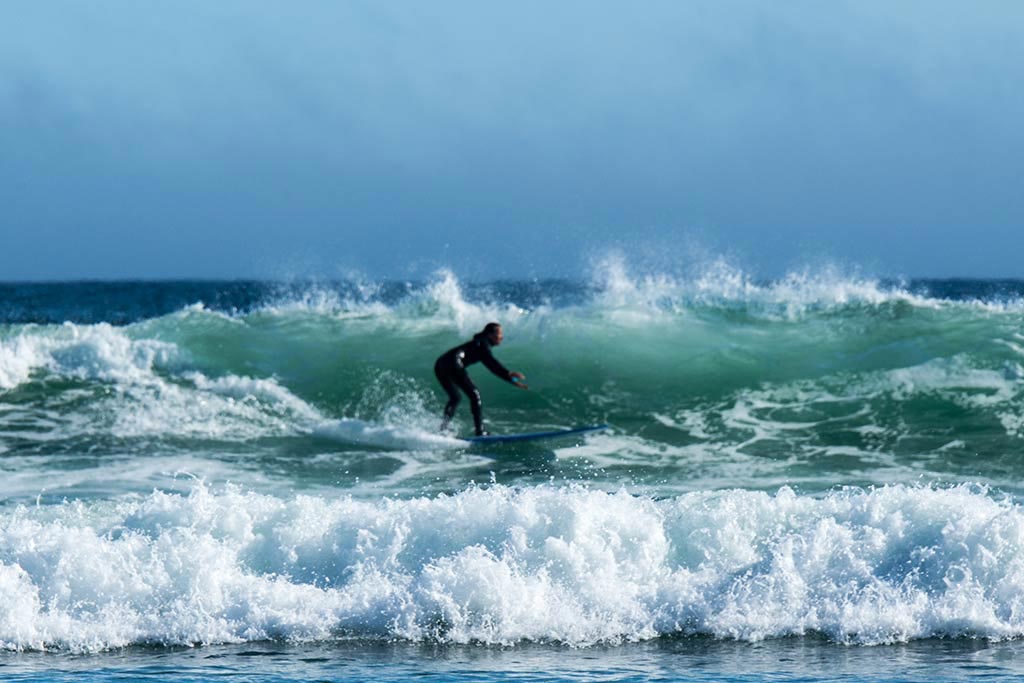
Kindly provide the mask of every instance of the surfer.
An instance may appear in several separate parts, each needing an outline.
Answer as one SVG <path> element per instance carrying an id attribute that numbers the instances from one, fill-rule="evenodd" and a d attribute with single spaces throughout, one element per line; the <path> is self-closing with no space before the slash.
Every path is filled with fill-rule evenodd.
<path id="1" fill-rule="evenodd" d="M 434 366 L 435 375 L 448 396 L 448 402 L 445 408 L 441 431 L 446 430 L 461 399 L 458 388 L 470 398 L 476 436 L 486 435 L 482 428 L 482 417 L 480 393 L 469 377 L 466 367 L 480 361 L 496 376 L 522 389 L 528 389 L 523 373 L 509 371 L 492 355 L 491 348 L 500 345 L 503 339 L 503 332 L 500 323 L 492 322 L 487 324 L 481 332 L 473 336 L 472 340 L 449 350 L 438 358 Z"/>

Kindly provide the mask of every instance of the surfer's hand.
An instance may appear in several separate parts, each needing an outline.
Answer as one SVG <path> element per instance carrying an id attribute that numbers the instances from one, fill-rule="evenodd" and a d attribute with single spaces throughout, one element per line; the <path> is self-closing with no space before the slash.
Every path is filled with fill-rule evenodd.
<path id="1" fill-rule="evenodd" d="M 525 382 L 525 377 L 522 373 L 516 372 L 511 372 L 510 375 L 512 383 L 519 388 L 524 389 L 528 389 L 528 386 Z"/>

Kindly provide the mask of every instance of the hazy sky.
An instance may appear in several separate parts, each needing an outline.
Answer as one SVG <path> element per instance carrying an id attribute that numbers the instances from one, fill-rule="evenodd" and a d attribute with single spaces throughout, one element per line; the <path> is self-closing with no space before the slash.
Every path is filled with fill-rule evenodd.
<path id="1" fill-rule="evenodd" d="M 0 280 L 147 277 L 303 277 L 360 272 L 373 277 L 415 277 L 446 265 L 468 278 L 575 274 L 608 250 L 654 268 L 681 268 L 697 254 L 724 255 L 762 276 L 826 261 L 896 276 L 1024 276 L 1024 1 L 869 1 L 467 2 L 188 0 L 4 0 L 0 5 Z"/>

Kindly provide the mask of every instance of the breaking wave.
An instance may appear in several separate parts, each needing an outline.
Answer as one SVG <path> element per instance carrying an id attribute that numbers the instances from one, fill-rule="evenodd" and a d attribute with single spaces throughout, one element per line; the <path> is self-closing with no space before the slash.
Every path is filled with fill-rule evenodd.
<path id="1" fill-rule="evenodd" d="M 702 634 L 752 641 L 814 632 L 843 643 L 879 644 L 935 637 L 1015 638 L 1024 635 L 1024 515 L 1017 506 L 970 485 L 941 488 L 894 486 L 871 490 L 841 489 L 819 498 L 798 495 L 786 487 L 772 494 L 735 490 L 689 494 L 662 500 L 569 487 L 476 487 L 454 495 L 373 502 L 312 496 L 278 498 L 230 488 L 216 491 L 198 483 L 188 495 L 155 492 L 135 500 L 7 509 L 0 516 L 0 644 L 5 648 L 92 650 L 135 644 L 195 644 L 277 639 L 389 638 L 506 645 L 526 641 L 555 642 L 578 646 L 641 640 L 674 634 Z"/>

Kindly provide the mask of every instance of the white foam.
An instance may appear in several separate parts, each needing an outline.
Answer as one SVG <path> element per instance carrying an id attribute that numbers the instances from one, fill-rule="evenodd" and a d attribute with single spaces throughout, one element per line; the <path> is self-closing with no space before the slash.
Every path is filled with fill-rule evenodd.
<path id="1" fill-rule="evenodd" d="M 405 298 L 390 306 L 379 300 L 380 286 L 355 280 L 357 297 L 343 297 L 330 288 L 315 285 L 296 295 L 261 306 L 254 315 L 293 315 L 310 314 L 343 320 L 352 324 L 363 323 L 372 327 L 399 330 L 404 334 L 417 335 L 455 328 L 460 335 L 476 332 L 489 322 L 496 320 L 513 324 L 528 314 L 527 310 L 508 302 L 472 302 L 466 299 L 461 283 L 451 270 L 443 269 L 433 274 L 426 284 L 416 289 L 411 288 Z"/>
<path id="2" fill-rule="evenodd" d="M 343 631 L 356 636 L 509 644 L 524 640 L 561 642 L 575 645 L 645 639 L 671 633 L 698 633 L 749 640 L 818 632 L 836 641 L 868 644 L 965 635 L 996 639 L 1024 636 L 1024 514 L 1018 506 L 969 486 L 941 489 L 894 486 L 871 491 L 842 490 L 814 499 L 783 489 L 774 495 L 739 490 L 688 494 L 667 501 L 574 488 L 472 488 L 453 496 L 375 502 L 306 496 L 283 499 L 228 488 L 216 493 L 199 484 L 189 496 L 159 493 L 123 502 L 8 508 L 0 513 L 0 642 L 4 647 L 88 650 L 138 643 L 181 644 L 248 641 L 267 638 L 328 639 Z"/>
<path id="3" fill-rule="evenodd" d="M 77 325 L 66 322 L 63 326 L 47 327 L 28 326 L 15 337 L 0 342 L 0 388 L 10 389 L 27 380 L 33 371 L 43 369 L 60 376 L 117 382 L 130 382 L 151 374 L 154 368 L 169 365 L 178 359 L 178 350 L 173 344 L 151 339 L 133 340 L 122 330 L 105 323 L 94 325 Z"/>
<path id="4" fill-rule="evenodd" d="M 344 443 L 393 450 L 399 449 L 416 451 L 433 450 L 449 450 L 467 447 L 467 442 L 448 435 L 438 434 L 438 427 L 442 416 L 436 411 L 428 408 L 429 395 L 424 393 L 415 380 L 395 372 L 385 370 L 378 373 L 362 390 L 359 401 L 352 407 L 351 417 L 320 422 L 313 430 L 314 435 Z"/>
<path id="5" fill-rule="evenodd" d="M 318 411 L 283 387 L 274 379 L 263 379 L 232 375 L 211 379 L 198 372 L 184 373 L 185 378 L 193 382 L 197 388 L 203 391 L 243 401 L 255 401 L 274 406 L 278 411 L 290 413 L 308 420 L 315 420 L 320 416 Z"/>
<path id="6" fill-rule="evenodd" d="M 121 387 L 119 395 L 108 403 L 96 406 L 96 418 L 92 425 L 93 430 L 105 427 L 118 437 L 159 436 L 163 435 L 222 439 L 242 441 L 267 436 L 287 435 L 304 432 L 323 419 L 319 411 L 294 395 L 272 379 L 257 379 L 230 375 L 212 380 L 197 372 L 189 372 L 184 375 L 185 382 L 168 381 L 158 378 Z"/>
<path id="7" fill-rule="evenodd" d="M 416 428 L 372 423 L 357 419 L 345 419 L 323 422 L 312 431 L 316 436 L 335 440 L 345 443 L 362 445 L 388 449 L 403 449 L 416 450 L 465 448 L 468 444 L 463 440 Z"/>
<path id="8" fill-rule="evenodd" d="M 466 299 L 457 277 L 449 270 L 443 269 L 434 274 L 433 278 L 424 289 L 397 306 L 396 313 L 405 318 L 412 316 L 418 318 L 425 316 L 429 319 L 441 322 L 447 327 L 454 326 L 461 336 L 477 332 L 490 322 L 498 321 L 511 326 L 529 313 L 525 310 L 512 303 L 493 303 L 471 302 Z"/>
<path id="9" fill-rule="evenodd" d="M 379 292 L 379 286 L 357 282 L 356 298 L 344 297 L 331 288 L 320 285 L 311 286 L 297 294 L 276 300 L 261 306 L 255 314 L 259 315 L 265 314 L 280 315 L 311 314 L 341 319 L 385 316 L 391 311 L 388 307 L 374 298 Z"/>
<path id="10" fill-rule="evenodd" d="M 905 302 L 914 306 L 934 308 L 949 303 L 916 295 L 899 286 L 882 284 L 876 280 L 845 272 L 832 265 L 790 272 L 778 280 L 762 283 L 721 257 L 695 265 L 687 277 L 660 273 L 633 276 L 625 259 L 620 254 L 612 254 L 597 263 L 592 277 L 597 293 L 595 304 L 620 322 L 649 323 L 665 313 L 677 314 L 698 308 L 740 309 L 750 314 L 771 319 L 797 320 L 810 312 L 855 304 L 876 305 L 897 301 Z"/>
<path id="11" fill-rule="evenodd" d="M 45 351 L 29 336 L 22 334 L 9 339 L 0 339 L 0 390 L 11 389 L 27 381 L 34 370 L 44 365 L 46 361 Z"/>
<path id="12" fill-rule="evenodd" d="M 109 391 L 99 391 L 88 406 L 53 419 L 53 430 L 69 434 L 109 433 L 122 437 L 146 435 L 176 435 L 244 439 L 305 429 L 323 419 L 318 411 L 273 380 L 229 375 L 212 378 L 189 368 L 189 355 L 173 343 L 150 338 L 133 338 L 131 330 L 105 324 L 81 325 L 66 323 L 60 326 L 26 327 L 17 336 L 0 342 L 0 389 L 11 389 L 29 380 L 33 372 L 109 385 Z M 44 429 L 18 434 L 37 440 L 50 438 Z M 78 390 L 71 390 L 59 400 L 71 400 Z"/>

